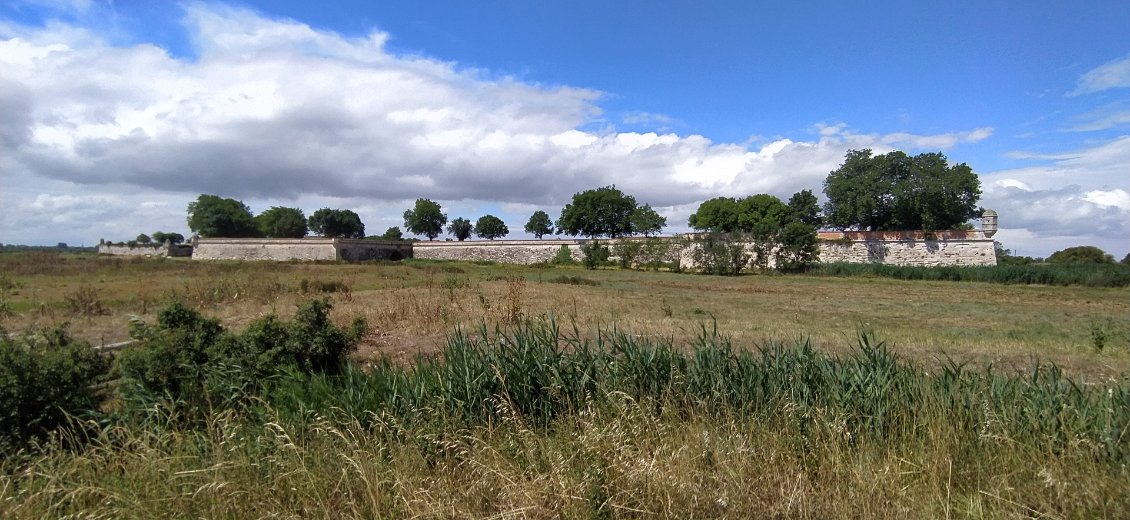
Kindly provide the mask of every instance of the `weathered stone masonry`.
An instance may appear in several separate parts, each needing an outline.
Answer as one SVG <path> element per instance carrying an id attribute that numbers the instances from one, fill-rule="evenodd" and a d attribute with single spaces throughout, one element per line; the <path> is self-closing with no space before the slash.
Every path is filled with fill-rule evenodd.
<path id="1" fill-rule="evenodd" d="M 194 239 L 192 258 L 196 260 L 265 260 L 282 261 L 297 260 L 301 261 L 334 260 L 356 261 L 377 260 L 398 260 L 412 256 L 412 246 L 410 242 L 329 238 L 271 239 L 213 239 Z"/>

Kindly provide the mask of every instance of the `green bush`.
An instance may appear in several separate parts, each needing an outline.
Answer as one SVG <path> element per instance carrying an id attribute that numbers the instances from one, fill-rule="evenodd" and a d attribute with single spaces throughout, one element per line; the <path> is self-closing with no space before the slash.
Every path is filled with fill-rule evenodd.
<path id="1" fill-rule="evenodd" d="M 598 240 L 594 239 L 590 243 L 583 245 L 581 248 L 583 255 L 582 263 L 586 269 L 594 269 L 599 266 L 606 264 L 611 253 L 608 247 L 603 245 Z"/>
<path id="2" fill-rule="evenodd" d="M 265 380 L 287 368 L 303 372 L 338 373 L 366 329 L 364 321 L 358 317 L 347 331 L 335 326 L 329 319 L 330 303 L 326 300 L 314 300 L 301 305 L 293 321 L 284 322 L 272 314 L 254 322 L 241 334 L 237 335 L 223 329 L 217 320 L 207 318 L 177 301 L 159 311 L 156 327 L 135 321 L 132 334 L 142 345 L 123 351 L 118 358 L 118 368 L 125 381 L 123 391 L 127 399 L 144 405 L 166 398 L 189 417 L 195 417 L 217 407 L 233 406 L 256 394 Z"/>
<path id="3" fill-rule="evenodd" d="M 751 256 L 746 250 L 741 240 L 725 235 L 711 233 L 692 244 L 694 261 L 702 273 L 716 275 L 737 276 L 749 264 Z"/>
<path id="4" fill-rule="evenodd" d="M 99 400 L 91 387 L 106 373 L 107 365 L 98 353 L 87 343 L 72 340 L 64 329 L 59 328 L 38 334 L 29 334 L 11 339 L 6 332 L 0 329 L 0 455 L 7 457 L 67 423 L 69 416 L 81 416 L 97 413 Z"/>
<path id="5" fill-rule="evenodd" d="M 553 264 L 560 265 L 571 265 L 576 263 L 572 256 L 572 252 L 568 246 L 564 244 L 562 244 L 556 253 L 552 261 Z"/>

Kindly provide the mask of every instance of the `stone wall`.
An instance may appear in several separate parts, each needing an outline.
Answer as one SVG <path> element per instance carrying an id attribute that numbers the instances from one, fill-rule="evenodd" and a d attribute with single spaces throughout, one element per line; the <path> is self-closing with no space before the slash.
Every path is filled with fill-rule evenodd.
<path id="1" fill-rule="evenodd" d="M 337 255 L 338 260 L 351 261 L 392 260 L 400 260 L 413 257 L 413 247 L 411 242 L 361 239 L 339 239 L 336 241 Z"/>
<path id="2" fill-rule="evenodd" d="M 198 239 L 194 241 L 195 247 L 192 259 L 205 260 L 218 260 L 325 261 L 344 260 L 349 261 L 384 260 L 397 260 L 410 257 L 412 253 L 412 245 L 406 242 L 369 240 L 339 239 L 314 237 L 297 239 Z"/>
<path id="3" fill-rule="evenodd" d="M 932 266 L 991 266 L 997 264 L 994 241 L 979 231 L 946 231 L 927 234 L 922 232 L 820 232 L 820 261 L 824 263 L 840 262 L 855 263 L 883 263 L 893 265 Z"/>
<path id="4" fill-rule="evenodd" d="M 97 250 L 98 254 L 121 256 L 162 257 L 192 257 L 192 247 L 188 245 L 145 245 L 139 244 L 131 246 L 129 245 L 116 245 L 108 243 L 103 243 L 98 246 Z"/>
<path id="5" fill-rule="evenodd" d="M 334 260 L 355 261 L 378 260 L 397 260 L 414 257 L 423 259 L 481 261 L 518 264 L 528 264 L 552 261 L 562 245 L 568 248 L 574 260 L 580 261 L 583 256 L 580 248 L 589 240 L 507 240 L 451 242 L 417 242 L 314 238 L 296 239 L 197 239 L 194 246 L 114 246 L 106 244 L 99 245 L 99 254 L 158 257 L 191 255 L 196 260 L 246 260 L 301 261 Z M 820 262 L 881 263 L 896 265 L 937 266 L 946 265 L 996 265 L 994 242 L 979 231 L 926 233 L 918 232 L 820 232 Z M 667 259 L 679 259 L 683 267 L 694 268 L 691 248 L 680 250 L 673 248 Z M 641 241 L 645 239 L 634 238 L 622 240 Z M 686 244 L 682 239 L 673 239 L 680 244 Z M 601 241 L 611 246 L 615 241 Z"/>
<path id="6" fill-rule="evenodd" d="M 568 247 L 574 260 L 578 261 L 582 259 L 581 246 L 588 242 L 587 240 L 493 240 L 495 241 L 433 242 L 415 242 L 412 248 L 412 257 L 422 259 L 480 261 L 489 261 L 516 264 L 529 264 L 552 261 L 562 245 Z"/>

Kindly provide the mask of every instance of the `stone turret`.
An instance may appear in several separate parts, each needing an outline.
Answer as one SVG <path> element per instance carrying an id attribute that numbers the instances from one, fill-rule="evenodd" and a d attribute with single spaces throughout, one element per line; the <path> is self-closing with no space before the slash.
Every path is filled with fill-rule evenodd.
<path id="1" fill-rule="evenodd" d="M 994 211 L 990 209 L 986 209 L 982 214 L 981 221 L 982 232 L 986 238 L 990 238 L 998 231 L 998 214 Z"/>

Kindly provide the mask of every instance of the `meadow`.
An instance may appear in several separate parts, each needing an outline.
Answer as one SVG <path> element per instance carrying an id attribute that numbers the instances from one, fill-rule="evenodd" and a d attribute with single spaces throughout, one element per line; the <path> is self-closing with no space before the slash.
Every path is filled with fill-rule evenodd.
<path id="1" fill-rule="evenodd" d="M 0 485 L 0 515 L 6 518 L 75 517 L 481 517 L 866 517 L 1062 518 L 1123 516 L 1130 506 L 1130 290 L 1118 288 L 900 279 L 861 275 L 752 275 L 729 278 L 681 273 L 416 261 L 365 264 L 219 263 L 38 254 L 0 255 L 0 322 L 9 332 L 60 325 L 95 345 L 125 340 L 130 319 L 152 323 L 170 301 L 180 301 L 238 332 L 273 314 L 290 320 L 301 302 L 328 297 L 335 324 L 362 318 L 368 324 L 349 365 L 336 374 L 283 371 L 193 408 L 182 400 L 105 402 L 103 416 L 76 419 L 76 428 L 6 462 Z"/>

